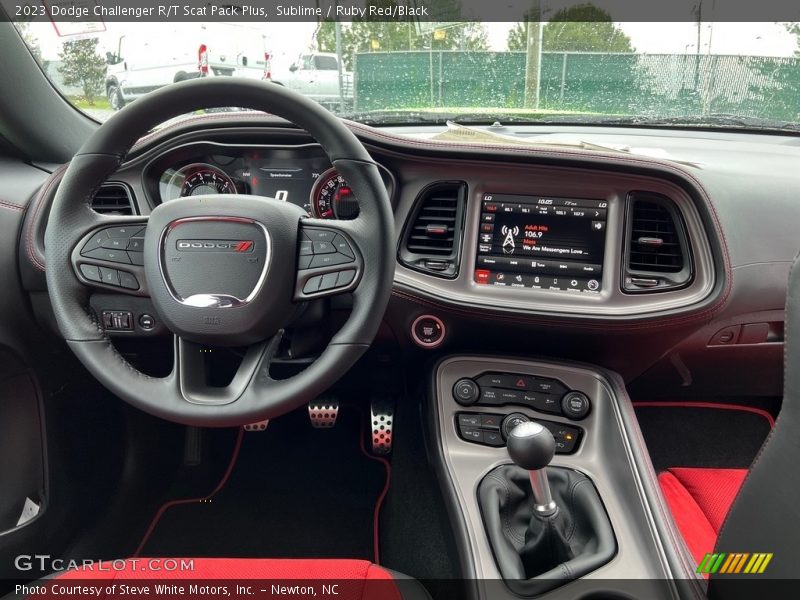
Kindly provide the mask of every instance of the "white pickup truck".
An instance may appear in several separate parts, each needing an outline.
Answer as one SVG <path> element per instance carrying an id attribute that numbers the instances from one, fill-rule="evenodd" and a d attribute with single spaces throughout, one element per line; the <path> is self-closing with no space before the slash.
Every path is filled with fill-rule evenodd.
<path id="1" fill-rule="evenodd" d="M 283 72 L 277 71 L 271 74 L 272 81 L 302 94 L 328 107 L 339 108 L 342 98 L 346 108 L 353 108 L 353 75 L 349 72 L 342 72 L 342 92 L 340 97 L 339 84 L 339 71 L 337 55 L 332 53 L 304 53 Z"/>

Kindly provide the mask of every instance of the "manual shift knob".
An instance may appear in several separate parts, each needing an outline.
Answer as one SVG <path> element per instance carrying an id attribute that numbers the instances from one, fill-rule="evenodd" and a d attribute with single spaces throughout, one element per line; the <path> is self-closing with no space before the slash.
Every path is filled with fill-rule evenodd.
<path id="1" fill-rule="evenodd" d="M 534 513 L 540 516 L 545 517 L 555 514 L 557 506 L 552 497 L 546 470 L 555 453 L 555 441 L 551 432 L 545 426 L 533 421 L 528 421 L 518 425 L 509 433 L 507 441 L 507 450 L 514 463 L 529 472 L 534 501 Z"/>
<path id="2" fill-rule="evenodd" d="M 529 471 L 542 469 L 550 463 L 555 453 L 555 441 L 551 432 L 541 424 L 533 421 L 527 421 L 516 426 L 510 433 L 507 440 L 507 450 L 511 459 L 519 466 Z"/>

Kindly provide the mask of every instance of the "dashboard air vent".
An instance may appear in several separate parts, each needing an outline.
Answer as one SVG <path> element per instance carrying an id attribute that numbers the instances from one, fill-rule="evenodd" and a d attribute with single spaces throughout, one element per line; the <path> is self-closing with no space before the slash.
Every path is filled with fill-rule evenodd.
<path id="1" fill-rule="evenodd" d="M 92 209 L 100 214 L 117 215 L 134 215 L 133 197 L 128 187 L 120 183 L 105 183 L 99 187 L 94 196 L 92 202 Z"/>
<path id="2" fill-rule="evenodd" d="M 626 291 L 655 291 L 682 286 L 689 282 L 692 274 L 689 247 L 684 224 L 677 206 L 663 195 L 647 192 L 631 192 L 628 197 L 627 216 L 626 257 L 624 285 Z"/>
<path id="3" fill-rule="evenodd" d="M 423 190 L 417 199 L 411 217 L 406 226 L 401 246 L 399 259 L 401 263 L 413 269 L 442 277 L 453 278 L 457 275 L 461 247 L 466 199 L 466 185 L 462 182 L 440 182 L 432 185 Z"/>

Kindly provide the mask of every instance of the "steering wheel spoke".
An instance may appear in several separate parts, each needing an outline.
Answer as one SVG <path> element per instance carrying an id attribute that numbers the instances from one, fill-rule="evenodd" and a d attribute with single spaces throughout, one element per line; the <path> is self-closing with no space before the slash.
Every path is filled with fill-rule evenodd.
<path id="1" fill-rule="evenodd" d="M 140 219 L 134 220 L 104 217 L 100 221 L 101 225 L 95 227 L 80 239 L 72 252 L 71 261 L 78 280 L 85 285 L 119 293 L 144 296 L 148 294 L 144 271 L 144 234 L 148 221 Z"/>
<path id="2" fill-rule="evenodd" d="M 364 266 L 361 249 L 356 240 L 355 232 L 348 222 L 334 222 L 308 218 L 301 223 L 298 239 L 297 272 L 294 298 L 298 301 L 308 300 L 350 292 L 357 288 L 361 278 Z"/>
<path id="3" fill-rule="evenodd" d="M 269 340 L 251 345 L 245 349 L 240 363 L 227 384 L 223 386 L 214 381 L 213 355 L 218 349 L 190 341 L 174 335 L 174 364 L 173 371 L 177 376 L 182 397 L 189 403 L 207 405 L 225 405 L 236 401 L 246 394 L 251 387 L 257 386 L 261 391 L 274 383 L 269 374 L 271 363 L 277 352 L 283 333 L 282 329 Z"/>

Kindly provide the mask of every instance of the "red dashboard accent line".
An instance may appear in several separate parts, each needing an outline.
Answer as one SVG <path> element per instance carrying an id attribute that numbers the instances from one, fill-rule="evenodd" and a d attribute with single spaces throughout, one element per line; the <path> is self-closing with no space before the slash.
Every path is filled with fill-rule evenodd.
<path id="1" fill-rule="evenodd" d="M 208 499 L 218 494 L 227 483 L 236 464 L 240 451 L 243 439 L 244 428 L 240 426 L 230 460 L 226 470 L 214 489 L 207 495 L 202 497 L 172 500 L 165 503 L 161 506 L 153 518 L 145 532 L 142 539 L 135 552 L 133 553 L 132 558 L 139 557 L 150 538 L 153 532 L 163 516 L 170 507 L 200 502 Z"/>
<path id="2" fill-rule="evenodd" d="M 642 402 L 632 402 L 634 408 L 645 407 L 661 407 L 668 408 L 673 407 L 682 408 L 703 408 L 729 410 L 735 410 L 752 413 L 761 416 L 766 419 L 771 429 L 775 424 L 775 419 L 770 413 L 765 410 L 753 407 L 733 404 L 694 401 L 668 401 L 664 402 L 648 401 Z"/>

